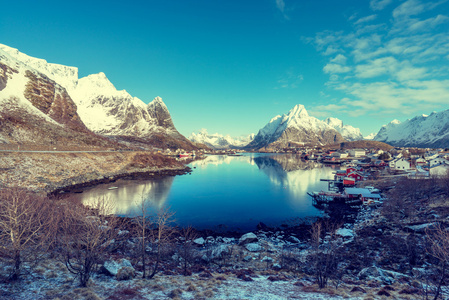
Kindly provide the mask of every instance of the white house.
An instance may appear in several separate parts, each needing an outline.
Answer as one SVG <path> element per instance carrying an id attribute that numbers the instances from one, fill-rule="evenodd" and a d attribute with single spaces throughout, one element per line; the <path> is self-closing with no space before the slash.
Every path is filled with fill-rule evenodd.
<path id="1" fill-rule="evenodd" d="M 358 157 L 365 156 L 366 153 L 364 149 L 353 149 L 349 150 L 349 155 L 353 157 Z"/>
<path id="2" fill-rule="evenodd" d="M 449 162 L 445 159 L 440 157 L 436 157 L 438 158 L 435 158 L 429 161 L 429 166 L 432 167 L 438 165 L 444 164 L 448 164 Z"/>
<path id="3" fill-rule="evenodd" d="M 389 162 L 389 164 L 390 168 L 398 170 L 407 170 L 411 168 L 411 165 L 409 161 L 404 158 L 399 158 L 401 159 L 395 159 Z"/>

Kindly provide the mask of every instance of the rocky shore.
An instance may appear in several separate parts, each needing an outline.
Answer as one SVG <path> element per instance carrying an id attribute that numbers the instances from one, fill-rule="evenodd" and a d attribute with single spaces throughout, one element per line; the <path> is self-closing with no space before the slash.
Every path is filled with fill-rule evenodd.
<path id="1" fill-rule="evenodd" d="M 77 189 L 96 184 L 111 182 L 121 178 L 151 178 L 163 176 L 171 176 L 183 174 L 190 172 L 190 168 L 175 160 L 161 155 L 144 152 L 117 152 L 108 151 L 104 152 L 0 152 L 0 187 L 23 187 L 38 192 L 50 194 Z"/>

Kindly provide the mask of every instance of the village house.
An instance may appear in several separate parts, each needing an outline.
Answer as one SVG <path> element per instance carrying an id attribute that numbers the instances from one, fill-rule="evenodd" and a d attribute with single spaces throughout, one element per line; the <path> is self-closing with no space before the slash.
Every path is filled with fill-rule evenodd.
<path id="1" fill-rule="evenodd" d="M 339 159 L 343 158 L 347 158 L 349 154 L 348 153 L 340 152 L 334 152 L 333 154 L 332 152 L 332 157 L 341 158 Z"/>
<path id="2" fill-rule="evenodd" d="M 422 166 L 427 165 L 427 161 L 424 158 L 420 157 L 421 158 L 417 158 L 415 162 L 415 165 L 418 166 Z"/>
<path id="3" fill-rule="evenodd" d="M 391 169 L 400 170 L 407 170 L 411 168 L 411 165 L 409 161 L 404 158 L 398 158 L 400 159 L 395 159 L 389 162 L 389 166 Z"/>
<path id="4" fill-rule="evenodd" d="M 432 167 L 438 165 L 445 164 L 449 164 L 449 160 L 448 162 L 446 159 L 440 157 L 436 157 L 436 158 L 429 160 L 429 166 Z"/>
<path id="5" fill-rule="evenodd" d="M 359 181 L 363 180 L 364 176 L 363 174 L 357 171 L 356 171 L 349 173 L 347 176 L 347 177 L 352 178 L 357 181 Z"/>
<path id="6" fill-rule="evenodd" d="M 350 149 L 349 151 L 349 155 L 353 157 L 358 157 L 365 156 L 366 153 L 364 149 Z"/>

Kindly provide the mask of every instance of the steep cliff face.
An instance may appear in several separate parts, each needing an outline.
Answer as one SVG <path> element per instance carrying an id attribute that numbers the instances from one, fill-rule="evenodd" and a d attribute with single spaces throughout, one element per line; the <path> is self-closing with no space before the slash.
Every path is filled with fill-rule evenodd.
<path id="1" fill-rule="evenodd" d="M 149 114 L 155 121 L 157 126 L 159 126 L 169 130 L 176 130 L 175 126 L 174 125 L 170 114 L 167 107 L 160 97 L 156 97 L 153 101 L 148 104 L 147 110 Z"/>
<path id="2" fill-rule="evenodd" d="M 303 105 L 297 105 L 285 115 L 274 117 L 268 124 L 263 127 L 255 137 L 256 138 L 245 147 L 250 149 L 271 148 L 277 149 L 300 145 L 322 145 L 342 142 L 346 140 L 335 129 L 324 122 L 308 115 L 306 110 Z"/>
<path id="3" fill-rule="evenodd" d="M 65 89 L 58 84 L 41 73 L 26 70 L 25 75 L 28 81 L 25 87 L 24 96 L 28 100 L 38 109 L 60 124 L 67 125 L 70 129 L 86 133 L 90 132 L 80 118 L 77 112 L 77 107 Z"/>

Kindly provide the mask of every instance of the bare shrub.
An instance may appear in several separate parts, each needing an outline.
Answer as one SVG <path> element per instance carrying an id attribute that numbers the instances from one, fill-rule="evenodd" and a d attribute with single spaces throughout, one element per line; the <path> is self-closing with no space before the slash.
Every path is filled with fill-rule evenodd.
<path id="1" fill-rule="evenodd" d="M 311 239 L 312 251 L 308 258 L 309 263 L 313 273 L 315 276 L 320 289 L 324 288 L 327 286 L 329 279 L 339 280 L 338 275 L 340 273 L 338 267 L 338 252 L 339 244 L 336 235 L 336 230 L 340 227 L 337 225 L 329 222 L 317 221 L 311 226 Z M 328 234 L 327 238 L 325 241 L 320 236 L 327 234 Z"/>
<path id="2" fill-rule="evenodd" d="M 182 263 L 183 271 L 184 275 L 188 275 L 188 266 L 192 264 L 195 260 L 198 255 L 195 245 L 193 244 L 193 240 L 197 238 L 198 236 L 195 230 L 190 226 L 182 229 L 180 232 L 182 241 L 178 251 L 178 255 L 182 258 Z"/>
<path id="3" fill-rule="evenodd" d="M 51 229 L 54 220 L 52 211 L 50 201 L 44 197 L 19 188 L 0 190 L 0 248 L 1 260 L 6 264 L 12 266 L 12 268 L 7 268 L 8 278 L 12 280 L 18 279 L 21 273 L 21 269 L 24 262 L 39 262 L 38 256 L 44 253 L 50 244 L 50 237 L 53 233 Z"/>
<path id="4" fill-rule="evenodd" d="M 118 222 L 117 217 L 110 215 L 111 209 L 105 199 L 99 199 L 93 208 L 87 208 L 83 206 L 74 204 L 66 205 L 64 210 L 61 210 L 60 233 L 59 237 L 60 251 L 60 255 L 68 270 L 78 278 L 80 286 L 85 287 L 93 273 L 97 271 L 99 265 L 104 259 L 116 236 L 116 229 Z"/>
<path id="5" fill-rule="evenodd" d="M 142 265 L 143 271 L 142 278 L 153 278 L 159 269 L 159 265 L 165 253 L 169 252 L 174 247 L 167 247 L 171 243 L 171 239 L 175 229 L 170 225 L 174 213 L 170 212 L 169 209 L 160 209 L 156 215 L 151 215 L 149 212 L 153 206 L 149 199 L 142 199 L 140 205 L 141 215 L 134 218 L 135 226 L 134 234 L 138 239 L 137 256 Z"/>

